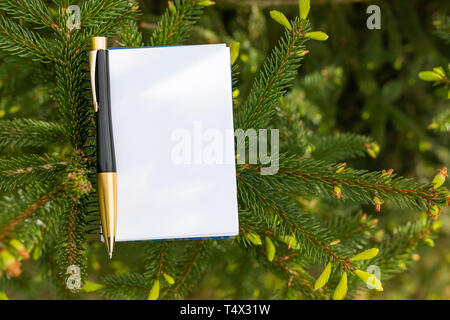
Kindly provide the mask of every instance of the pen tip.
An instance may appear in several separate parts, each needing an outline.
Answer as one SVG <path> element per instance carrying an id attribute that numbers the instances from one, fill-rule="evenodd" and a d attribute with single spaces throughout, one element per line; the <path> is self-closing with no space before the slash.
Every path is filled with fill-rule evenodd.
<path id="1" fill-rule="evenodd" d="M 112 259 L 113 250 L 114 246 L 115 238 L 113 237 L 108 237 L 107 240 L 107 247 L 109 258 Z"/>

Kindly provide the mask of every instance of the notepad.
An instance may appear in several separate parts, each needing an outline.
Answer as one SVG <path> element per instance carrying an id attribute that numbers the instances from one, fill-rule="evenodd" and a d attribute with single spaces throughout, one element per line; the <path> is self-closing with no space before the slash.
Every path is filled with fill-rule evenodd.
<path id="1" fill-rule="evenodd" d="M 221 45 L 206 45 L 139 48 L 109 48 L 111 108 L 117 170 L 117 226 L 116 241 L 183 239 L 221 237 L 231 237 L 238 234 L 238 219 L 233 122 L 231 73 L 229 48 Z"/>

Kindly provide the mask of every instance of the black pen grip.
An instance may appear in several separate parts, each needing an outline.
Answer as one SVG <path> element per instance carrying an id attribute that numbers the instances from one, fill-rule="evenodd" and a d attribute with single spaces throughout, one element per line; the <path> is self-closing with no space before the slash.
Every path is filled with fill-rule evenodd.
<path id="1" fill-rule="evenodd" d="M 97 172 L 116 172 L 116 168 L 114 144 L 111 111 L 110 84 L 109 69 L 108 50 L 97 50 L 96 67 L 96 91 L 99 108 L 96 115 L 97 127 Z"/>

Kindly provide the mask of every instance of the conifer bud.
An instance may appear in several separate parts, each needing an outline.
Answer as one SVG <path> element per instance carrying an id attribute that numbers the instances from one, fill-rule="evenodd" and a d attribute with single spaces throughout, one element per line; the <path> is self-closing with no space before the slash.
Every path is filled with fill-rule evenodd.
<path id="1" fill-rule="evenodd" d="M 230 48 L 231 60 L 231 64 L 234 65 L 234 64 L 237 59 L 239 55 L 240 48 L 240 44 L 239 42 L 236 42 L 232 43 Z"/>
<path id="2" fill-rule="evenodd" d="M 433 219 L 437 219 L 440 215 L 441 211 L 441 208 L 436 205 L 432 205 L 428 210 L 427 212 L 428 216 L 429 216 Z"/>
<path id="3" fill-rule="evenodd" d="M 164 273 L 163 276 L 165 280 L 169 285 L 173 285 L 175 282 L 174 278 L 168 274 L 166 273 Z"/>
<path id="4" fill-rule="evenodd" d="M 434 247 L 435 245 L 435 243 L 433 239 L 429 238 L 425 238 L 424 241 L 425 244 L 430 247 Z"/>
<path id="5" fill-rule="evenodd" d="M 342 195 L 342 190 L 340 186 L 334 186 L 333 191 L 333 192 L 337 198 L 337 199 L 341 199 Z"/>
<path id="6" fill-rule="evenodd" d="M 326 33 L 319 31 L 314 31 L 305 34 L 305 37 L 308 37 L 313 40 L 322 41 L 326 41 L 329 37 Z"/>
<path id="7" fill-rule="evenodd" d="M 287 244 L 289 249 L 298 250 L 300 249 L 300 245 L 297 241 L 295 234 L 294 234 L 290 236 L 285 236 L 281 238 L 282 241 Z"/>
<path id="8" fill-rule="evenodd" d="M 337 168 L 336 173 L 341 173 L 345 171 L 346 163 L 347 162 L 343 162 L 343 163 L 338 164 Z"/>
<path id="9" fill-rule="evenodd" d="M 380 280 L 373 274 L 360 270 L 356 270 L 355 273 L 364 283 L 372 287 L 377 291 L 383 291 L 383 288 Z"/>
<path id="10" fill-rule="evenodd" d="M 309 50 L 301 50 L 297 52 L 296 55 L 299 56 L 304 56 L 310 52 Z"/>
<path id="11" fill-rule="evenodd" d="M 307 18 L 310 10 L 310 0 L 299 0 L 299 4 L 300 18 L 305 19 Z"/>
<path id="12" fill-rule="evenodd" d="M 176 10 L 177 11 L 175 6 L 172 1 L 168 1 L 168 7 L 170 11 L 172 14 L 176 14 Z"/>
<path id="13" fill-rule="evenodd" d="M 270 10 L 270 15 L 272 18 L 272 19 L 286 27 L 289 31 L 292 31 L 292 27 L 289 21 L 283 13 L 276 10 L 272 10 L 271 12 Z"/>
<path id="14" fill-rule="evenodd" d="M 406 270 L 407 268 L 406 263 L 404 261 L 400 261 L 398 264 L 398 267 L 402 270 Z"/>
<path id="15" fill-rule="evenodd" d="M 355 261 L 368 260 L 373 258 L 379 253 L 379 249 L 377 248 L 373 248 L 364 251 L 356 255 L 349 260 L 351 261 Z"/>
<path id="16" fill-rule="evenodd" d="M 150 291 L 148 296 L 148 300 L 157 300 L 159 298 L 159 294 L 160 286 L 159 279 L 156 279 L 154 282 L 152 287 Z"/>
<path id="17" fill-rule="evenodd" d="M 445 77 L 445 72 L 443 68 L 441 67 L 436 67 L 432 69 L 434 70 L 433 71 L 441 76 L 443 77 L 441 78 Z"/>
<path id="18" fill-rule="evenodd" d="M 386 170 L 382 170 L 382 176 L 384 177 L 388 177 L 392 175 L 394 171 L 394 169 L 390 168 L 392 169 Z"/>
<path id="19" fill-rule="evenodd" d="M 295 235 L 292 235 L 288 237 L 288 248 L 290 248 L 294 250 L 298 250 L 300 249 L 300 245 L 297 241 L 297 239 Z"/>
<path id="20" fill-rule="evenodd" d="M 419 77 L 421 80 L 431 82 L 438 81 L 442 80 L 443 76 L 440 74 L 433 71 L 423 71 L 419 73 Z"/>
<path id="21" fill-rule="evenodd" d="M 378 144 L 376 143 L 373 143 L 369 144 L 365 144 L 366 150 L 370 157 L 375 158 L 376 158 L 380 150 L 380 148 Z"/>
<path id="22" fill-rule="evenodd" d="M 249 241 L 255 245 L 262 245 L 262 243 L 261 239 L 258 234 L 252 233 L 247 233 L 245 236 Z"/>
<path id="23" fill-rule="evenodd" d="M 275 246 L 269 237 L 267 237 L 265 238 L 266 244 L 266 252 L 267 258 L 269 262 L 273 261 L 273 260 L 275 256 L 276 250 Z"/>
<path id="24" fill-rule="evenodd" d="M 328 244 L 328 246 L 333 246 L 338 244 L 342 241 L 338 239 L 338 240 L 333 241 Z"/>
<path id="25" fill-rule="evenodd" d="M 90 280 L 86 280 L 82 289 L 87 292 L 94 292 L 98 290 L 99 290 L 104 287 L 104 285 L 89 281 Z"/>
<path id="26" fill-rule="evenodd" d="M 215 2 L 213 1 L 207 0 L 204 0 L 197 2 L 198 7 L 199 6 L 203 6 L 207 7 L 210 6 L 215 5 Z"/>
<path id="27" fill-rule="evenodd" d="M 332 265 L 330 261 L 316 281 L 314 285 L 314 290 L 316 290 L 322 288 L 328 281 L 330 277 L 331 273 Z"/>
<path id="28" fill-rule="evenodd" d="M 434 190 L 440 187 L 445 181 L 448 176 L 447 169 L 447 167 L 445 167 L 441 169 L 440 168 L 439 172 L 434 178 L 432 182 L 433 188 Z"/>
<path id="29" fill-rule="evenodd" d="M 344 272 L 334 292 L 333 296 L 333 300 L 342 300 L 344 299 L 346 295 L 348 290 L 347 281 L 347 274 L 348 273 Z"/>
<path id="30" fill-rule="evenodd" d="M 372 200 L 373 204 L 375 205 L 376 211 L 380 212 L 381 208 L 381 205 L 385 202 L 382 199 L 377 196 L 374 196 Z"/>

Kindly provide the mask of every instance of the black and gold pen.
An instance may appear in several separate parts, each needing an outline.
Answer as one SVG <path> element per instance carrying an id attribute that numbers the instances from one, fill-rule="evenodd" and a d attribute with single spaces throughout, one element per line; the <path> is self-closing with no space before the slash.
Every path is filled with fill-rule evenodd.
<path id="1" fill-rule="evenodd" d="M 97 128 L 97 189 L 101 219 L 103 236 L 110 259 L 113 252 L 116 232 L 117 210 L 117 187 L 116 166 L 112 125 L 111 112 L 109 66 L 107 43 L 107 38 L 103 37 L 94 37 L 92 40 L 92 50 L 90 53 L 90 72 L 94 106 L 96 114 Z"/>

